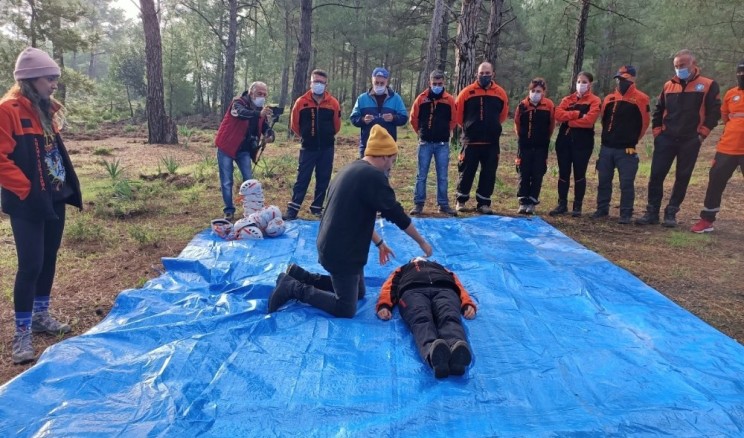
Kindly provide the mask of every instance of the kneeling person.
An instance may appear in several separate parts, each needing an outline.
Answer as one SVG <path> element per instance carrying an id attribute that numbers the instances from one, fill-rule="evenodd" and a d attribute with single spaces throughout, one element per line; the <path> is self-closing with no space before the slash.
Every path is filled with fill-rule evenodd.
<path id="1" fill-rule="evenodd" d="M 383 284 L 376 308 L 378 318 L 388 321 L 392 315 L 391 310 L 398 303 L 402 318 L 406 321 L 414 337 L 419 353 L 424 361 L 433 369 L 437 378 L 443 378 L 449 375 L 463 375 L 472 358 L 472 353 L 461 323 L 460 313 L 468 319 L 475 319 L 477 307 L 456 275 L 438 263 L 417 257 L 393 272 Z"/>

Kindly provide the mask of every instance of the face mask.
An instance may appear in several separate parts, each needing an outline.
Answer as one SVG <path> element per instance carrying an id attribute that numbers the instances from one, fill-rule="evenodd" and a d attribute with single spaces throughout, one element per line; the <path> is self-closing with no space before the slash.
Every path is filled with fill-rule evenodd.
<path id="1" fill-rule="evenodd" d="M 381 95 L 385 93 L 386 89 L 386 87 L 384 86 L 374 86 L 373 89 L 375 94 L 377 95 Z"/>
<path id="2" fill-rule="evenodd" d="M 432 86 L 431 89 L 432 93 L 436 95 L 438 95 L 442 93 L 444 89 L 444 87 L 442 86 Z"/>
<path id="3" fill-rule="evenodd" d="M 320 95 L 324 93 L 326 85 L 321 83 L 313 83 L 311 86 L 313 94 Z"/>
<path id="4" fill-rule="evenodd" d="M 624 95 L 632 84 L 630 81 L 626 80 L 619 80 L 617 85 L 620 92 L 620 93 Z"/>
<path id="5" fill-rule="evenodd" d="M 261 108 L 264 106 L 265 102 L 265 97 L 258 97 L 251 100 L 254 106 Z"/>
<path id="6" fill-rule="evenodd" d="M 740 89 L 744 89 L 744 75 L 737 75 L 737 77 L 738 85 Z"/>
<path id="7" fill-rule="evenodd" d="M 490 85 L 492 78 L 491 74 L 486 76 L 480 76 L 479 79 L 479 85 L 484 88 L 488 87 Z"/>
<path id="8" fill-rule="evenodd" d="M 678 69 L 675 68 L 675 72 L 679 79 L 684 80 L 688 79 L 690 75 L 689 69 L 688 68 L 684 68 Z"/>
<path id="9" fill-rule="evenodd" d="M 542 98 L 542 92 L 530 92 L 530 101 L 534 104 L 535 104 L 539 103 Z"/>
<path id="10" fill-rule="evenodd" d="M 587 83 L 577 83 L 576 86 L 577 91 L 579 94 L 583 94 L 587 92 L 589 88 L 589 84 Z"/>

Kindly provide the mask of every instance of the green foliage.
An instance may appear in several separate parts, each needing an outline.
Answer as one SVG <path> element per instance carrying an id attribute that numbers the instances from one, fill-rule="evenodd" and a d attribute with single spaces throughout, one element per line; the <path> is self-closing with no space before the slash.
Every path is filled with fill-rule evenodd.
<path id="1" fill-rule="evenodd" d="M 140 248 L 143 248 L 153 246 L 157 246 L 160 239 L 155 231 L 150 228 L 146 226 L 136 225 L 136 224 L 128 227 L 128 232 L 130 237 L 138 243 Z"/>
<path id="2" fill-rule="evenodd" d="M 65 238 L 72 242 L 85 243 L 100 243 L 106 239 L 106 235 L 104 227 L 101 222 L 96 220 L 90 214 L 82 214 L 72 217 L 74 218 L 65 225 Z"/>
<path id="3" fill-rule="evenodd" d="M 122 176 L 123 168 L 120 163 L 120 159 L 116 159 L 111 161 L 102 160 L 99 162 L 104 168 L 108 174 L 112 181 L 116 181 Z"/>
<path id="4" fill-rule="evenodd" d="M 166 157 L 162 157 L 161 160 L 162 164 L 164 165 L 166 169 L 169 174 L 175 174 L 180 165 L 177 160 L 173 157 L 172 156 L 168 156 Z"/>
<path id="5" fill-rule="evenodd" d="M 93 150 L 92 154 L 96 156 L 108 156 L 112 155 L 112 151 L 111 149 L 104 146 L 99 146 L 101 147 L 97 147 Z"/>

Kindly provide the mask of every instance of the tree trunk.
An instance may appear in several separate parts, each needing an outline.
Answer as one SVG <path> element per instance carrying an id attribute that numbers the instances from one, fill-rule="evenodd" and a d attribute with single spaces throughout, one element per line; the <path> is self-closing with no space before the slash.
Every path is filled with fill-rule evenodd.
<path id="1" fill-rule="evenodd" d="M 312 42 L 312 0 L 301 0 L 300 31 L 298 37 L 299 41 L 295 64 L 291 101 L 293 102 L 303 94 L 308 87 L 308 71 Z"/>
<path id="2" fill-rule="evenodd" d="M 442 24 L 444 21 L 444 15 L 446 12 L 444 4 L 444 0 L 435 0 L 433 13 L 425 59 L 425 68 L 419 75 L 418 90 L 424 90 L 428 85 L 429 73 L 437 68 L 437 53 L 440 46 L 440 40 L 442 29 Z"/>
<path id="3" fill-rule="evenodd" d="M 463 0 L 460 19 L 458 23 L 457 40 L 455 48 L 456 56 L 456 62 L 455 75 L 457 79 L 456 88 L 457 93 L 468 85 L 474 80 L 476 71 L 476 57 L 475 52 L 477 37 L 477 26 L 482 0 Z"/>
<path id="4" fill-rule="evenodd" d="M 223 113 L 228 108 L 234 97 L 235 65 L 237 46 L 237 28 L 238 0 L 228 0 L 229 8 L 228 31 L 228 36 L 225 48 L 225 62 L 223 82 L 222 107 Z"/>
<path id="5" fill-rule="evenodd" d="M 492 63 L 495 69 L 497 63 L 500 33 L 503 20 L 503 4 L 504 0 L 492 0 L 491 5 L 488 26 L 486 35 L 485 58 L 488 62 Z"/>
<path id="6" fill-rule="evenodd" d="M 612 77 L 615 49 L 615 39 L 617 23 L 614 13 L 617 7 L 617 0 L 611 0 L 607 6 L 606 12 L 608 23 L 603 29 L 602 33 L 603 41 L 597 63 L 596 78 L 597 85 L 592 88 L 606 95 L 614 86 Z"/>
<path id="7" fill-rule="evenodd" d="M 450 11 L 456 0 L 447 0 L 447 7 L 444 14 L 442 23 L 441 23 L 439 55 L 439 62 L 437 66 L 439 70 L 444 72 L 448 70 L 447 66 L 447 62 L 449 51 L 449 28 L 450 20 L 448 11 Z"/>
<path id="8" fill-rule="evenodd" d="M 585 44 L 585 33 L 587 24 L 590 5 L 590 0 L 579 0 L 581 4 L 581 9 L 577 27 L 574 56 L 574 61 L 570 88 L 570 92 L 575 91 L 575 85 L 578 74 L 582 69 L 583 65 L 583 59 Z"/>
<path id="9" fill-rule="evenodd" d="M 145 37 L 147 70 L 147 94 L 146 109 L 148 120 L 148 143 L 153 144 L 178 144 L 176 125 L 165 113 L 164 103 L 161 38 L 158 19 L 153 0 L 140 0 L 141 13 Z"/>
<path id="10" fill-rule="evenodd" d="M 281 92 L 279 102 L 279 107 L 285 107 L 288 99 L 288 81 L 291 50 L 291 11 L 287 8 L 285 8 L 285 12 L 284 21 L 285 21 L 284 32 L 285 39 L 284 60 L 282 68 L 281 87 Z"/>
<path id="11" fill-rule="evenodd" d="M 350 101 L 356 99 L 359 94 L 358 89 L 359 80 L 358 76 L 359 72 L 358 65 L 358 50 L 355 45 L 353 49 L 352 60 L 352 87 L 351 92 Z"/>

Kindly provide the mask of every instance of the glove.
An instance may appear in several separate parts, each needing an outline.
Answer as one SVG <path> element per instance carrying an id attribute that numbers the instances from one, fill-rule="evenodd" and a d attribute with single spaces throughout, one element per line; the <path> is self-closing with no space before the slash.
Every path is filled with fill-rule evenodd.
<path id="1" fill-rule="evenodd" d="M 636 149 L 633 147 L 628 147 L 630 148 L 625 148 L 626 155 L 627 154 L 632 155 L 636 154 Z"/>
<path id="2" fill-rule="evenodd" d="M 520 159 L 519 157 L 515 159 L 515 169 L 518 174 L 520 171 L 521 161 L 521 157 Z"/>

